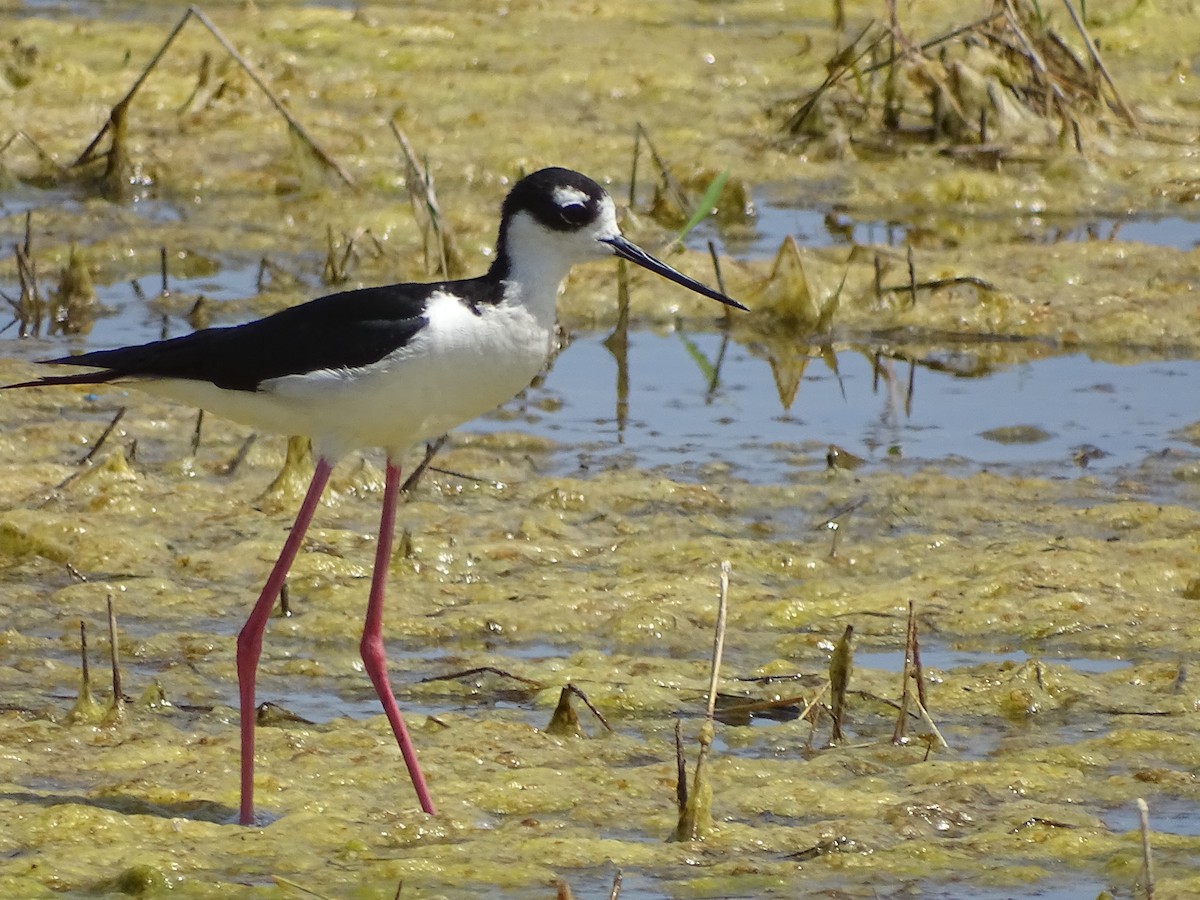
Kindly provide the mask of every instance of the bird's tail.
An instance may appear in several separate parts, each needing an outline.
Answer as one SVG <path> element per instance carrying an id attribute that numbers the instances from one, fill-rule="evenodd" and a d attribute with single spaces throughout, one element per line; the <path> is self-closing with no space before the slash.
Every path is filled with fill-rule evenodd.
<path id="1" fill-rule="evenodd" d="M 121 373 L 115 370 L 106 369 L 64 375 L 45 376 L 27 381 L 4 385 L 0 385 L 0 390 L 35 387 L 70 385 L 103 384 L 121 377 Z"/>

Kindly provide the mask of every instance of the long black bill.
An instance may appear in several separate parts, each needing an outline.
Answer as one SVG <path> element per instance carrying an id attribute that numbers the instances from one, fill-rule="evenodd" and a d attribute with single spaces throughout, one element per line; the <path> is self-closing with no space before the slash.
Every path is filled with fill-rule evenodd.
<path id="1" fill-rule="evenodd" d="M 747 307 L 727 296 L 704 285 L 655 258 L 622 236 L 600 238 L 601 241 L 612 246 L 616 255 L 697 293 L 738 309 L 749 311 Z"/>

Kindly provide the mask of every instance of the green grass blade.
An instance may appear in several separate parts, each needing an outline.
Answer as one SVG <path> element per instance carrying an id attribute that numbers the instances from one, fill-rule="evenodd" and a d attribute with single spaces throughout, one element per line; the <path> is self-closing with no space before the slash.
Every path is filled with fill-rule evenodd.
<path id="1" fill-rule="evenodd" d="M 698 226 L 712 212 L 723 189 L 731 174 L 729 169 L 725 169 L 712 180 L 693 213 L 676 237 L 676 241 L 682 242 L 690 232 Z"/>

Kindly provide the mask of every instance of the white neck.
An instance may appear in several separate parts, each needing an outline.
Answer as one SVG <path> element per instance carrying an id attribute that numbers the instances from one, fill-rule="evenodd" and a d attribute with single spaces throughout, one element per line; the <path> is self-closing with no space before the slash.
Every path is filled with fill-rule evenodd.
<path id="1" fill-rule="evenodd" d="M 505 279 L 505 301 L 524 305 L 545 327 L 553 327 L 556 315 L 556 300 L 562 284 L 575 260 L 567 247 L 560 246 L 559 235 L 539 225 L 528 215 L 522 213 L 513 217 L 504 236 L 505 246 L 499 250 L 507 256 L 508 269 Z"/>

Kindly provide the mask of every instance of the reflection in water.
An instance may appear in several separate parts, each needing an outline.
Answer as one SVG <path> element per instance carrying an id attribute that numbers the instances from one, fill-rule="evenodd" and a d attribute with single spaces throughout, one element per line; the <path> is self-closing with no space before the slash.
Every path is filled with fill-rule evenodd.
<path id="1" fill-rule="evenodd" d="M 1120 365 L 1096 361 L 1080 354 L 1041 358 L 1049 349 L 1006 342 L 952 346 L 886 346 L 816 347 L 794 339 L 762 340 L 745 347 L 720 334 L 623 334 L 603 340 L 596 334 L 577 335 L 540 386 L 532 388 L 518 423 L 509 415 L 474 422 L 470 430 L 529 429 L 562 443 L 558 470 L 569 473 L 580 466 L 635 465 L 665 468 L 676 477 L 701 478 L 707 465 L 732 466 L 738 476 L 760 484 L 787 481 L 797 468 L 823 468 L 830 444 L 873 465 L 943 464 L 1000 467 L 1046 474 L 1079 474 L 1081 458 L 1100 471 L 1135 464 L 1168 451 L 1192 458 L 1196 450 L 1174 432 L 1191 424 L 1190 411 L 1180 400 L 1192 379 L 1200 377 L 1200 362 L 1179 360 Z M 1048 437 L 1037 442 L 997 443 L 984 433 L 1013 428 L 1042 430 Z"/>
<path id="2" fill-rule="evenodd" d="M 927 212 L 915 208 L 901 218 L 883 220 L 875 210 L 838 211 L 826 198 L 810 196 L 811 186 L 799 183 L 766 185 L 755 192 L 755 230 L 738 229 L 718 236 L 713 228 L 701 229 L 696 238 L 716 239 L 721 252 L 739 259 L 762 259 L 775 253 L 784 237 L 791 236 L 805 246 L 881 246 L 902 248 L 939 234 L 957 237 L 965 216 L 960 208 L 950 216 L 943 211 Z M 1173 216 L 1132 216 L 1119 214 L 1080 216 L 1022 213 L 1001 219 L 982 219 L 969 223 L 974 235 L 988 234 L 993 239 L 1043 244 L 1128 241 L 1187 250 L 1200 246 L 1200 220 Z M 952 218 L 953 227 L 942 227 Z"/>

